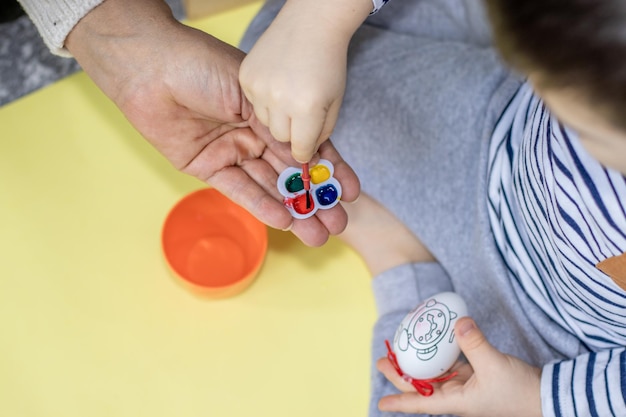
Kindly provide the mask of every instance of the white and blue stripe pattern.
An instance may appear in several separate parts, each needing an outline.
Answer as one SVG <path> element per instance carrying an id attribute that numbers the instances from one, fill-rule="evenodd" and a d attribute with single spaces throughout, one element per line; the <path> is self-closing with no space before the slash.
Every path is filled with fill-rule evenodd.
<path id="1" fill-rule="evenodd" d="M 544 417 L 568 417 L 572 416 L 583 417 L 620 417 L 626 415 L 626 349 L 618 348 L 582 355 L 572 360 L 555 363 L 543 367 L 542 376 L 542 409 Z"/>
<path id="2" fill-rule="evenodd" d="M 623 359 L 623 348 L 626 344 L 626 292 L 595 266 L 599 262 L 626 252 L 626 180 L 622 174 L 602 166 L 585 151 L 575 134 L 562 125 L 552 116 L 539 98 L 534 95 L 530 86 L 526 83 L 519 90 L 499 120 L 492 138 L 489 173 L 489 213 L 495 240 L 517 289 L 528 294 L 541 309 L 557 323 L 579 338 L 589 350 L 598 352 L 567 362 L 546 366 L 542 380 L 555 398 L 543 401 L 546 415 L 626 415 L 624 400 L 626 396 L 626 370 Z M 605 414 L 597 412 L 612 402 L 615 395 L 617 414 Z"/>
<path id="3" fill-rule="evenodd" d="M 373 9 L 370 13 L 370 15 L 377 13 L 389 0 L 372 0 L 373 5 Z"/>

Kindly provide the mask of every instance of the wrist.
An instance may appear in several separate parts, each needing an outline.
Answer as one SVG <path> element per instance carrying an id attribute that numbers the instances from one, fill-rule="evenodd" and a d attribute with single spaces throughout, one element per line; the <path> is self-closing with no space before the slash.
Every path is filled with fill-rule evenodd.
<path id="1" fill-rule="evenodd" d="M 78 22 L 68 35 L 66 39 L 65 45 L 71 52 L 88 50 L 91 43 L 95 41 L 103 41 L 135 36 L 147 28 L 170 23 L 174 18 L 168 5 L 163 0 L 134 0 L 130 3 L 126 0 L 106 0 L 92 10 Z"/>
<path id="2" fill-rule="evenodd" d="M 331 35 L 333 39 L 348 43 L 355 32 L 358 28 L 370 14 L 373 8 L 372 0 L 343 0 L 339 1 L 333 0 L 288 0 L 280 11 L 278 18 L 283 17 L 293 22 L 299 22 L 300 25 L 304 25 L 315 33 Z"/>
<path id="3" fill-rule="evenodd" d="M 64 47 L 64 42 L 68 34 L 81 18 L 87 14 L 104 0 L 62 0 L 52 1 L 30 0 L 21 0 L 20 3 L 29 16 L 31 20 L 37 28 L 46 45 L 52 53 L 62 56 L 71 56 Z"/>
<path id="4" fill-rule="evenodd" d="M 107 0 L 96 7 L 79 21 L 66 38 L 65 46 L 76 59 L 84 70 L 109 97 L 114 98 L 121 80 L 132 75 L 135 70 L 132 64 L 150 58 L 143 55 L 156 52 L 146 46 L 170 35 L 174 27 L 181 26 L 174 18 L 168 5 L 162 0 Z"/>

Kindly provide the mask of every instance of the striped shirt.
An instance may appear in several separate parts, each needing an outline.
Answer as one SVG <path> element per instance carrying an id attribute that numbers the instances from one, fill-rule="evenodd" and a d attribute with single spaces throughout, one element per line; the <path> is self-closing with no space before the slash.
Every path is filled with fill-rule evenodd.
<path id="1" fill-rule="evenodd" d="M 372 0 L 373 5 L 373 9 L 370 13 L 370 15 L 377 13 L 389 0 Z"/>
<path id="2" fill-rule="evenodd" d="M 514 96 L 496 125 L 490 149 L 489 182 L 489 212 L 491 225 L 497 245 L 517 289 L 526 293 L 554 321 L 577 337 L 590 353 L 569 360 L 545 365 L 542 375 L 542 402 L 544 416 L 626 416 L 626 292 L 608 276 L 595 267 L 597 263 L 626 252 L 626 178 L 618 172 L 604 167 L 585 151 L 575 133 L 559 123 L 526 83 Z"/>

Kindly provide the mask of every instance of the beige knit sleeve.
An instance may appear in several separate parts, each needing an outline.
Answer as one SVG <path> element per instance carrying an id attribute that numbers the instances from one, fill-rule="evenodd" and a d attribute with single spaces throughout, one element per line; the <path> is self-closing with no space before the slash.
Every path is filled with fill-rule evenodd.
<path id="1" fill-rule="evenodd" d="M 66 38 L 78 21 L 104 0 L 18 0 L 37 28 L 44 41 L 53 54 L 69 57 L 71 55 L 68 50 L 64 48 L 64 43 Z"/>

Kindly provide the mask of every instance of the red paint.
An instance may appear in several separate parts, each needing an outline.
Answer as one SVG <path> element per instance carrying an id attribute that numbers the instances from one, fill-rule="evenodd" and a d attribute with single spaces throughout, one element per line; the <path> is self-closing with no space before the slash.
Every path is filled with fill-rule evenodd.
<path id="1" fill-rule="evenodd" d="M 297 213 L 303 215 L 309 213 L 314 210 L 314 205 L 312 199 L 313 195 L 309 193 L 309 202 L 307 205 L 307 196 L 305 192 L 293 198 L 284 198 L 284 204 L 289 207 L 293 208 Z"/>

